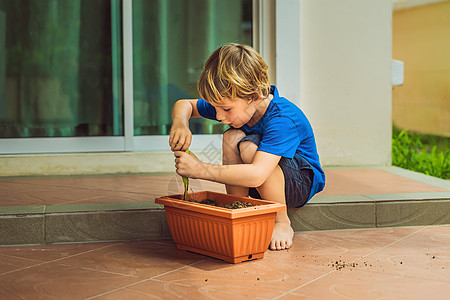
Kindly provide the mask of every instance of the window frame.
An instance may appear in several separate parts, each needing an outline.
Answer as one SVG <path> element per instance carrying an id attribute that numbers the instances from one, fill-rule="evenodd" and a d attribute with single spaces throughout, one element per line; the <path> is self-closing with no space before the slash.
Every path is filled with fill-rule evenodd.
<path id="1" fill-rule="evenodd" d="M 123 84 L 124 110 L 123 114 L 124 122 L 123 136 L 66 137 L 12 138 L 0 138 L 0 155 L 31 154 L 106 152 L 161 151 L 165 151 L 169 149 L 168 143 L 169 135 L 152 135 L 134 136 L 133 103 L 134 99 L 133 90 L 133 62 L 132 17 L 132 0 L 122 0 L 122 21 L 123 31 L 122 35 L 123 55 Z M 194 134 L 191 149 L 194 150 L 203 150 L 208 148 L 221 149 L 221 134 Z M 262 21 L 258 16 L 264 1 L 260 0 L 253 0 L 253 9 L 252 14 L 253 24 L 252 28 L 253 42 L 257 51 L 260 47 L 259 43 L 262 38 L 261 33 L 258 29 Z"/>

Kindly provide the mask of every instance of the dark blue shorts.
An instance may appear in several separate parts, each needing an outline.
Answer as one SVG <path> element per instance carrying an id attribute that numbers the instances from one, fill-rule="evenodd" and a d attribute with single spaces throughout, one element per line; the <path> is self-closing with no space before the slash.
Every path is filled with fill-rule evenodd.
<path id="1" fill-rule="evenodd" d="M 314 173 L 309 162 L 300 155 L 296 153 L 294 158 L 281 157 L 279 164 L 283 172 L 285 180 L 285 190 L 286 204 L 288 208 L 295 208 L 303 206 L 308 200 L 312 185 Z M 244 141 L 249 141 L 259 146 L 261 139 L 261 135 L 257 134 L 250 134 L 241 139 L 238 144 L 238 149 L 240 149 L 240 143 Z M 249 188 L 249 196 L 260 199 L 261 197 L 256 189 L 257 188 Z"/>

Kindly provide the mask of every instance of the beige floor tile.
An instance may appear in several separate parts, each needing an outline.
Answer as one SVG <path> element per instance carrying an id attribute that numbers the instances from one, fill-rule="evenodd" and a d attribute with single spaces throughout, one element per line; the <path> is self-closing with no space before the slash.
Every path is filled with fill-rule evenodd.
<path id="1" fill-rule="evenodd" d="M 349 299 L 443 299 L 449 294 L 450 280 L 450 225 L 436 226 L 305 232 L 295 234 L 293 248 L 283 251 L 267 251 L 263 259 L 234 264 L 177 249 L 171 240 L 112 243 L 102 243 L 5 247 L 0 247 L 0 297 L 5 299 L 14 298 L 57 298 L 142 299 L 153 297 L 160 299 L 184 298 L 191 299 Z"/>
<path id="2" fill-rule="evenodd" d="M 363 169 L 351 170 L 334 169 L 330 170 L 326 170 L 326 185 L 324 191 L 318 194 L 322 196 L 337 195 L 357 195 L 374 194 L 397 193 L 413 193 L 436 192 L 444 192 L 449 190 L 443 189 L 400 176 L 380 170 L 374 169 Z"/>
<path id="3" fill-rule="evenodd" d="M 336 271 L 313 282 L 301 287 L 287 295 L 277 298 L 280 299 L 406 299 L 448 299 L 450 288 L 448 282 L 427 280 L 406 277 L 397 275 L 348 269 L 349 270 Z"/>
<path id="4" fill-rule="evenodd" d="M 82 299 L 108 291 L 138 281 L 138 279 L 134 277 L 73 267 L 60 265 L 56 263 L 48 263 L 37 266 L 6 274 L 0 277 L 0 299 Z"/>
<path id="5" fill-rule="evenodd" d="M 98 243 L 80 243 L 66 244 L 44 245 L 22 246 L 6 246 L 0 247 L 0 255 L 5 255 L 25 259 L 35 260 L 41 262 L 50 262 L 63 259 L 69 257 L 71 257 L 97 250 L 106 248 L 119 244 L 117 243 L 112 243 L 100 242 Z"/>
<path id="6" fill-rule="evenodd" d="M 185 251 L 178 250 L 174 244 L 168 244 L 146 241 L 140 242 L 128 242 L 115 245 L 94 251 L 85 253 L 59 261 L 59 263 L 64 265 L 120 274 L 128 276 L 143 278 L 149 278 L 163 274 L 187 265 L 207 259 L 205 256 L 200 255 Z"/>
<path id="7" fill-rule="evenodd" d="M 161 282 L 153 280 L 149 280 L 133 285 L 127 288 L 118 290 L 95 298 L 96 299 L 128 299 L 132 300 L 159 299 L 166 299 L 170 300 L 175 299 L 220 299 L 227 300 L 231 299 L 236 300 L 245 300 L 250 299 L 248 295 L 238 293 L 231 289 L 227 291 L 219 291 L 205 284 L 204 286 L 192 286 L 176 283 Z M 268 298 L 259 298 L 263 300 Z"/>
<path id="8" fill-rule="evenodd" d="M 4 275 L 8 273 L 22 269 L 31 267 L 42 263 L 41 261 L 37 260 L 20 258 L 18 257 L 0 254 L 0 276 Z"/>

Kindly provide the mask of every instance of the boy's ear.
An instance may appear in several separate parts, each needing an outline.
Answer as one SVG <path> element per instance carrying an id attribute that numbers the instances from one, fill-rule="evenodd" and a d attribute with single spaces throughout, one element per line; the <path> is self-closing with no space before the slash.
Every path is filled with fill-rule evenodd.
<path id="1" fill-rule="evenodd" d="M 248 105 L 249 104 L 253 102 L 258 102 L 262 100 L 262 96 L 258 94 L 254 93 L 256 94 L 252 94 L 249 98 L 248 101 Z"/>

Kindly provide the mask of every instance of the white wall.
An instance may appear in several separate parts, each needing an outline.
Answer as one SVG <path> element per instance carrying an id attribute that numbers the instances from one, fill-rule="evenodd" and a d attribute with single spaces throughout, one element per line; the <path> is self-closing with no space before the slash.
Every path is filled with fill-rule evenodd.
<path id="1" fill-rule="evenodd" d="M 391 34 L 392 0 L 301 0 L 298 8 L 289 0 L 278 0 L 277 5 L 277 15 L 280 15 L 280 9 L 299 9 L 300 21 L 299 39 L 300 43 L 300 97 L 293 99 L 307 115 L 314 129 L 321 159 L 323 165 L 386 165 L 391 163 Z M 287 68 L 281 69 L 277 67 L 277 79 L 287 76 L 297 77 L 297 68 Z M 277 80 L 281 95 L 297 93 L 298 86 L 289 87 Z M 277 41 L 280 34 L 292 34 L 297 30 L 277 27 Z M 277 48 L 277 65 L 280 60 L 291 60 L 286 56 L 278 56 Z M 297 56 L 292 60 L 297 62 Z"/>
<path id="2" fill-rule="evenodd" d="M 292 101 L 298 102 L 301 96 L 300 80 L 301 76 L 300 69 L 300 55 L 301 51 L 300 44 L 300 21 L 300 1 L 296 0 L 276 0 L 276 35 L 275 39 L 276 49 L 275 69 L 276 67 L 276 83 L 281 95 Z"/>

